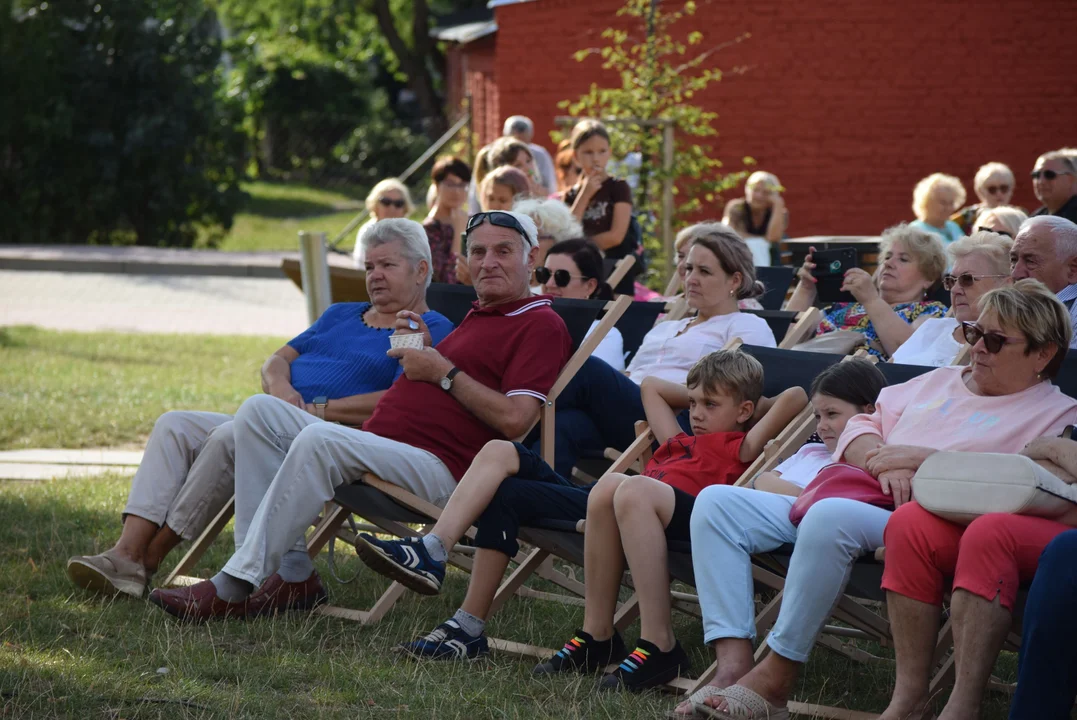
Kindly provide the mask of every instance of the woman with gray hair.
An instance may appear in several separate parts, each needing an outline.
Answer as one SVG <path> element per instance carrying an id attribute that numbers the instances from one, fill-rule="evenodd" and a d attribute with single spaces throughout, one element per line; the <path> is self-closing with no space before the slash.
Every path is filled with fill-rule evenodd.
<path id="1" fill-rule="evenodd" d="M 948 248 L 953 264 L 952 269 L 943 276 L 943 287 L 950 292 L 953 317 L 926 318 L 892 356 L 894 362 L 906 364 L 938 367 L 952 364 L 966 342 L 960 328 L 963 322 L 973 322 L 979 314 L 979 300 L 988 291 L 1011 284 L 1010 267 L 1010 253 L 1013 243 L 1011 239 L 1001 234 L 984 231 L 958 240 Z"/>
<path id="2" fill-rule="evenodd" d="M 775 339 L 766 322 L 756 315 L 740 313 L 738 300 L 762 295 L 763 286 L 756 278 L 751 255 L 743 240 L 728 226 L 713 222 L 697 224 L 688 229 L 692 243 L 686 263 L 685 296 L 694 316 L 658 323 L 644 338 L 625 373 L 620 373 L 595 356 L 588 359 L 557 400 L 555 470 L 563 477 L 569 477 L 578 457 L 583 453 L 601 452 L 607 447 L 625 449 L 635 438 L 634 422 L 645 418 L 639 386 L 646 377 L 655 377 L 683 385 L 692 366 L 702 357 L 720 349 L 731 339 L 739 338 L 747 344 L 775 347 Z"/>
<path id="3" fill-rule="evenodd" d="M 948 309 L 940 303 L 927 300 L 928 295 L 939 286 L 946 267 L 946 257 L 941 243 L 932 234 L 901 223 L 884 231 L 879 248 L 880 263 L 873 277 L 859 267 L 846 270 L 841 290 L 850 293 L 856 302 L 835 303 L 822 308 L 823 318 L 816 331 L 817 337 L 846 330 L 843 338 L 834 337 L 835 344 L 846 344 L 840 350 L 851 352 L 861 347 L 877 357 L 888 357 L 911 336 L 916 327 L 929 317 L 943 317 Z M 789 310 L 803 311 L 813 305 L 817 295 L 813 246 L 798 273 L 800 281 L 787 306 Z"/>
<path id="4" fill-rule="evenodd" d="M 570 208 L 557 198 L 528 198 L 517 200 L 514 206 L 514 210 L 530 217 L 535 223 L 538 229 L 539 251 L 537 265 L 541 266 L 550 247 L 559 242 L 583 236 L 583 229 L 581 224 L 572 213 Z"/>
<path id="5" fill-rule="evenodd" d="M 989 162 L 979 168 L 975 176 L 973 186 L 979 202 L 960 209 L 951 216 L 950 220 L 959 226 L 962 232 L 971 234 L 978 223 L 978 217 L 987 210 L 1009 205 L 1015 186 L 1015 178 L 1011 169 L 1001 162 Z"/>
<path id="6" fill-rule="evenodd" d="M 409 219 L 388 219 L 375 222 L 362 238 L 369 302 L 332 304 L 313 325 L 270 356 L 261 369 L 262 390 L 325 421 L 358 426 L 370 417 L 378 400 L 402 372 L 399 362 L 387 355 L 399 312 L 420 313 L 436 345 L 453 329 L 450 321 L 427 307 L 425 297 L 432 273 L 431 254 L 424 227 Z M 134 480 L 124 512 L 121 536 L 112 548 L 98 555 L 72 557 L 67 564 L 68 575 L 76 585 L 99 593 L 141 596 L 164 557 L 183 540 L 196 539 L 234 493 L 236 451 L 231 414 L 171 410 L 157 420 Z"/>

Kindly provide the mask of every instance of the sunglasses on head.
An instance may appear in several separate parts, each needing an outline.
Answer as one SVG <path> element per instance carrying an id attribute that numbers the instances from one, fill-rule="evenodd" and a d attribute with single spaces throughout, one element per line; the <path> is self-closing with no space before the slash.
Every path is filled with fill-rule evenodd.
<path id="1" fill-rule="evenodd" d="M 974 228 L 974 232 L 989 232 L 997 234 L 1003 235 L 1012 239 L 1014 236 L 1010 232 L 1006 230 L 990 228 L 985 226 L 978 226 Z"/>
<path id="2" fill-rule="evenodd" d="M 970 273 L 962 273 L 957 276 L 950 274 L 943 275 L 942 284 L 945 290 L 950 291 L 955 285 L 959 284 L 964 288 L 969 288 L 973 286 L 975 282 L 985 278 L 999 278 L 1010 277 L 1007 275 L 974 275 Z"/>
<path id="3" fill-rule="evenodd" d="M 401 199 L 394 199 L 383 197 L 378 201 L 383 207 L 393 207 L 398 209 L 402 209 L 406 207 L 405 201 Z"/>
<path id="4" fill-rule="evenodd" d="M 582 281 L 589 279 L 582 276 L 574 276 L 570 274 L 568 270 L 560 269 L 552 272 L 544 266 L 540 266 L 535 269 L 535 275 L 536 279 L 540 284 L 545 285 L 549 284 L 551 277 L 557 287 L 564 288 L 568 286 L 572 279 L 577 279 Z"/>
<path id="5" fill-rule="evenodd" d="M 493 226 L 506 228 L 514 230 L 522 236 L 526 244 L 530 247 L 532 243 L 526 231 L 516 218 L 507 212 L 499 211 L 486 211 L 477 213 L 469 217 L 466 227 L 465 234 L 465 239 L 476 228 L 480 226 L 487 221 Z"/>
<path id="6" fill-rule="evenodd" d="M 1011 186 L 1004 184 L 1002 185 L 988 185 L 985 189 L 989 194 L 1004 193 L 1009 192 Z"/>
<path id="7" fill-rule="evenodd" d="M 1048 169 L 1046 170 L 1035 170 L 1031 172 L 1031 178 L 1034 180 L 1039 179 L 1041 176 L 1045 179 L 1049 181 L 1056 179 L 1060 175 L 1073 175 L 1073 173 L 1069 171 L 1063 171 L 1059 172 Z"/>
<path id="8" fill-rule="evenodd" d="M 994 354 L 1000 353 L 1004 345 L 1026 342 L 1023 338 L 1010 337 L 996 332 L 986 331 L 974 322 L 965 321 L 961 323 L 963 333 L 965 340 L 970 346 L 975 346 L 981 339 L 987 352 Z"/>

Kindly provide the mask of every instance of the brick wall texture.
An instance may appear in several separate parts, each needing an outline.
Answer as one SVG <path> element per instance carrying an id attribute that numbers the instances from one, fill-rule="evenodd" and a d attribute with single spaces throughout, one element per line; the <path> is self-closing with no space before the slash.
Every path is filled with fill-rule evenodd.
<path id="1" fill-rule="evenodd" d="M 1018 177 L 1014 202 L 1029 209 L 1036 206 L 1028 174 L 1038 153 L 1077 142 L 1077 49 L 1072 30 L 1077 24 L 1077 3 L 1072 0 L 1015 0 L 1004 4 L 942 0 L 756 0 L 747 4 L 725 0 L 697 0 L 698 12 L 676 32 L 702 31 L 704 49 L 750 32 L 752 38 L 712 54 L 713 68 L 748 67 L 745 74 L 729 74 L 694 100 L 719 114 L 714 152 L 731 169 L 740 169 L 740 158 L 749 155 L 782 180 L 791 217 L 790 235 L 874 234 L 890 224 L 911 219 L 912 188 L 920 178 L 938 170 L 961 177 L 972 200 L 972 179 L 979 165 L 996 159 L 1009 165 Z M 575 98 L 603 76 L 597 57 L 576 63 L 574 51 L 602 45 L 601 30 L 622 21 L 614 17 L 621 0 L 539 0 L 497 7 L 498 34 L 478 47 L 469 69 L 483 143 L 498 135 L 501 118 L 521 113 L 535 120 L 537 141 L 548 146 L 558 101 Z M 720 217 L 722 204 L 715 203 L 705 217 Z"/>

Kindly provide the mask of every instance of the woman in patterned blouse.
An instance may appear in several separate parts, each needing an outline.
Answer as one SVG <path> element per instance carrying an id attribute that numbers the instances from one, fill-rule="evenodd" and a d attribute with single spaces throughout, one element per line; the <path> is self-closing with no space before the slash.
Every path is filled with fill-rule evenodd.
<path id="1" fill-rule="evenodd" d="M 859 267 L 847 270 L 841 290 L 851 293 L 856 302 L 835 303 L 822 308 L 823 318 L 816 331 L 817 335 L 842 330 L 850 330 L 864 334 L 867 351 L 878 357 L 889 357 L 908 339 L 919 324 L 931 317 L 943 317 L 947 311 L 946 305 L 925 299 L 939 286 L 946 267 L 946 257 L 940 241 L 934 235 L 902 223 L 883 232 L 879 247 L 880 263 L 873 277 Z M 800 281 L 786 309 L 800 311 L 811 307 L 816 298 L 816 281 L 811 272 L 815 266 L 811 258 L 816 249 L 812 248 L 798 274 Z"/>
<path id="2" fill-rule="evenodd" d="M 468 187 L 471 177 L 471 170 L 465 162 L 453 156 L 443 156 L 436 161 L 432 170 L 432 178 L 436 191 L 435 200 L 423 225 L 428 237 L 434 267 L 433 281 L 443 283 L 457 283 L 456 272 L 456 253 L 462 251 L 461 238 L 466 226 L 468 215 L 466 206 Z"/>

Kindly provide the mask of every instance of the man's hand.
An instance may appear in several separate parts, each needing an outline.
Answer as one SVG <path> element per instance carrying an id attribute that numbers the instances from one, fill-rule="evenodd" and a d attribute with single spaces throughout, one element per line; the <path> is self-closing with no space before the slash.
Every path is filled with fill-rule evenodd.
<path id="1" fill-rule="evenodd" d="M 302 410 L 305 410 L 305 404 L 301 395 L 289 384 L 283 384 L 281 387 L 270 387 L 270 394 Z"/>
<path id="2" fill-rule="evenodd" d="M 877 477 L 884 493 L 893 496 L 895 508 L 899 507 L 912 499 L 912 481 L 915 471 L 903 469 L 885 471 Z"/>
<path id="3" fill-rule="evenodd" d="M 432 338 L 429 329 L 421 315 L 408 310 L 403 310 L 398 312 L 394 327 L 394 334 L 407 334 L 422 333 L 424 337 L 424 345 L 428 347 L 433 345 Z"/>
<path id="4" fill-rule="evenodd" d="M 404 370 L 404 374 L 409 380 L 436 384 L 452 370 L 453 364 L 432 347 L 427 347 L 422 350 L 410 349 L 391 349 L 386 353 L 391 357 L 398 358 Z"/>
<path id="5" fill-rule="evenodd" d="M 875 477 L 880 477 L 882 473 L 898 470 L 907 470 L 915 473 L 928 456 L 934 453 L 932 449 L 914 446 L 902 445 L 883 445 L 866 453 L 867 470 Z"/>

